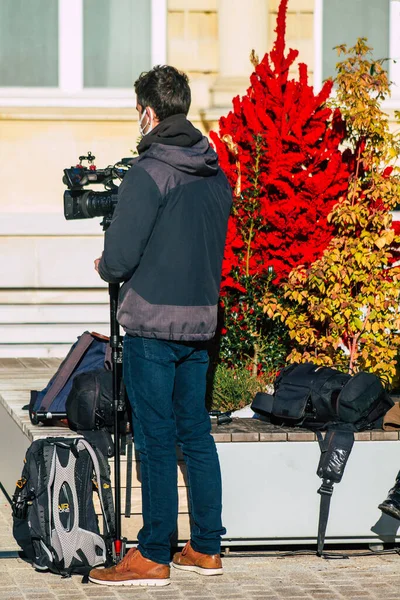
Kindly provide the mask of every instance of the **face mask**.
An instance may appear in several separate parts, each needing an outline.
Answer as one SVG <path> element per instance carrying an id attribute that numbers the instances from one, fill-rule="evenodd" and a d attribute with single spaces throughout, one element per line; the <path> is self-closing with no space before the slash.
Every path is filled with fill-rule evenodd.
<path id="1" fill-rule="evenodd" d="M 139 121 L 139 131 L 142 136 L 144 136 L 151 132 L 153 128 L 152 124 L 153 116 L 152 118 L 152 113 L 150 111 L 150 119 L 148 116 L 145 109 L 142 114 Z M 145 116 L 147 116 L 148 120 L 147 124 L 144 127 L 142 124 Z M 145 133 L 145 129 L 148 127 L 147 131 Z"/>

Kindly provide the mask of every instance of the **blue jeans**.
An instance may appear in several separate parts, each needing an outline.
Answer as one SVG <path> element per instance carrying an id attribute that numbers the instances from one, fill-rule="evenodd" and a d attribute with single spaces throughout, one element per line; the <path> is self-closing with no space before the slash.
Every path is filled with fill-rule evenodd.
<path id="1" fill-rule="evenodd" d="M 211 431 L 210 419 L 205 406 L 206 376 L 208 365 L 208 355 L 202 344 L 133 337 L 126 335 L 124 339 L 123 364 L 125 385 L 132 409 L 135 449 L 140 454 L 141 471 L 143 526 L 138 535 L 139 549 L 144 556 L 158 563 L 169 564 L 171 539 L 176 531 L 178 511 L 177 466 L 176 445 L 181 447 L 187 469 L 189 500 L 192 520 L 191 525 L 191 542 L 194 549 L 205 554 L 216 554 L 220 552 L 220 538 L 226 531 L 221 524 L 221 477 L 218 457 Z"/>

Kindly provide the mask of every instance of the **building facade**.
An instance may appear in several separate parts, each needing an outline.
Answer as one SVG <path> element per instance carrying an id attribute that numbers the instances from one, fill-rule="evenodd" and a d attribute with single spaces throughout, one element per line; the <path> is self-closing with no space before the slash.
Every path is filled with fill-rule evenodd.
<path id="1" fill-rule="evenodd" d="M 108 289 L 93 270 L 93 260 L 101 254 L 103 234 L 98 219 L 66 221 L 63 215 L 63 169 L 77 163 L 78 157 L 90 151 L 96 156 L 95 164 L 101 168 L 133 154 L 139 134 L 132 83 L 139 74 L 154 65 L 168 63 L 188 73 L 191 82 L 193 101 L 189 117 L 205 134 L 217 127 L 219 117 L 229 112 L 232 98 L 246 90 L 252 68 L 249 57 L 252 48 L 260 56 L 272 48 L 279 0 L 107 0 L 2 0 L 0 4 L 0 160 L 2 179 L 0 202 L 0 250 L 2 269 L 0 288 L 0 356 L 62 356 L 80 333 L 86 329 L 108 333 Z M 389 114 L 400 107 L 400 2 L 396 0 L 289 0 L 287 24 L 287 46 L 299 49 L 299 61 L 307 63 L 315 87 L 319 88 L 325 78 L 334 75 L 335 55 L 333 46 L 344 43 L 351 45 L 361 36 L 367 37 L 377 57 L 394 59 L 387 62 L 393 86 L 392 99 L 386 103 Z"/>

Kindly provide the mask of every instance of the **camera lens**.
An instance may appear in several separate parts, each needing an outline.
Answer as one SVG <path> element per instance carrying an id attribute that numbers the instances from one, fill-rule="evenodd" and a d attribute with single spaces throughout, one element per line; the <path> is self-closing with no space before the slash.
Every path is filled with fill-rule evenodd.
<path id="1" fill-rule="evenodd" d="M 118 196 L 108 191 L 100 192 L 66 190 L 64 193 L 64 215 L 67 220 L 91 218 L 96 217 L 111 217 L 117 202 Z"/>

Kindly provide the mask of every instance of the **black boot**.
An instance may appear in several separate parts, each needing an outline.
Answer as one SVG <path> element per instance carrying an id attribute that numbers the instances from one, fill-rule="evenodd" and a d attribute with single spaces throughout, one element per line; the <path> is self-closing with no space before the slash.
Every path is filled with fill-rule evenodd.
<path id="1" fill-rule="evenodd" d="M 400 472 L 399 472 L 396 479 L 394 487 L 389 491 L 387 499 L 378 506 L 379 509 L 386 514 L 392 517 L 400 520 Z"/>

